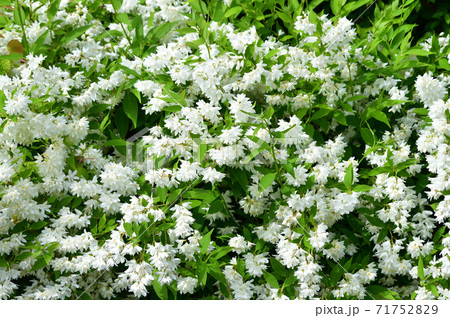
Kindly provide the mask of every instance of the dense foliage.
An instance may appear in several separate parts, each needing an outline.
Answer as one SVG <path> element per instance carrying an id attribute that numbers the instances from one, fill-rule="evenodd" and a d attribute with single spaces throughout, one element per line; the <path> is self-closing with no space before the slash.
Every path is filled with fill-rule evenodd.
<path id="1" fill-rule="evenodd" d="M 110 3 L 90 0 L 17 1 L 0 0 L 0 262 L 0 299 L 445 299 L 449 298 L 450 136 L 450 103 L 448 99 L 450 35 L 438 32 L 419 41 L 412 19 L 421 1 L 334 1 L 228 0 L 223 1 L 177 0 L 114 0 Z"/>

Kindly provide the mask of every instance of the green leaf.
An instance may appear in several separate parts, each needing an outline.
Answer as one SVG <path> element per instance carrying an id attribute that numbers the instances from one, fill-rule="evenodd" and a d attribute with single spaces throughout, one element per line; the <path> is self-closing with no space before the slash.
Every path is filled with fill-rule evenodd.
<path id="1" fill-rule="evenodd" d="M 243 162 L 243 164 L 247 164 L 248 163 L 259 154 L 265 150 L 269 147 L 269 144 L 265 143 L 260 147 L 253 150 L 246 158 Z"/>
<path id="2" fill-rule="evenodd" d="M 330 274 L 330 283 L 332 287 L 336 285 L 340 280 L 343 274 L 344 274 L 344 270 L 340 264 L 336 264 L 332 269 L 331 273 Z"/>
<path id="3" fill-rule="evenodd" d="M 370 285 L 366 287 L 367 291 L 377 300 L 381 300 L 388 299 L 395 300 L 397 299 L 393 296 L 395 295 L 399 296 L 396 292 L 390 291 L 385 287 L 378 285 Z"/>
<path id="4" fill-rule="evenodd" d="M 423 56 L 427 56 L 434 53 L 421 49 L 416 49 L 412 48 L 405 52 L 405 55 Z"/>
<path id="5" fill-rule="evenodd" d="M 424 280 L 424 271 L 422 255 L 420 253 L 418 263 L 418 275 L 421 280 Z"/>
<path id="6" fill-rule="evenodd" d="M 298 280 L 296 276 L 294 275 L 292 275 L 288 277 L 284 280 L 283 286 L 286 287 L 290 286 Z"/>
<path id="7" fill-rule="evenodd" d="M 60 42 L 61 44 L 65 44 L 78 37 L 85 33 L 88 29 L 89 29 L 94 25 L 87 25 L 73 30 L 69 32 L 64 36 L 61 38 Z"/>
<path id="8" fill-rule="evenodd" d="M 216 248 L 211 255 L 211 257 L 215 257 L 213 258 L 218 260 L 229 253 L 233 250 L 233 248 L 229 246 L 222 246 L 217 248 Z"/>
<path id="9" fill-rule="evenodd" d="M 386 228 L 386 224 L 379 219 L 369 214 L 370 210 L 368 209 L 360 208 L 362 209 L 358 209 L 358 212 L 362 213 L 367 219 L 371 224 L 381 228 Z"/>
<path id="10" fill-rule="evenodd" d="M 433 237 L 433 241 L 435 245 L 436 244 L 445 232 L 447 228 L 446 226 L 442 226 L 435 234 Z"/>
<path id="11" fill-rule="evenodd" d="M 16 260 L 21 261 L 26 259 L 31 256 L 32 256 L 32 253 L 30 252 L 26 252 L 22 253 L 16 257 Z M 1 259 L 0 261 L 1 263 Z"/>
<path id="12" fill-rule="evenodd" d="M 224 14 L 223 18 L 225 18 L 225 19 L 238 14 L 242 11 L 242 7 L 238 6 L 231 8 Z"/>
<path id="13" fill-rule="evenodd" d="M 377 243 L 381 243 L 387 236 L 389 232 L 387 228 L 385 228 L 381 230 L 378 235 L 377 242 Z"/>
<path id="14" fill-rule="evenodd" d="M 47 16 L 50 21 L 53 20 L 54 17 L 58 11 L 58 10 L 61 0 L 56 0 L 52 1 L 47 12 Z"/>
<path id="15" fill-rule="evenodd" d="M 337 122 L 342 125 L 347 126 L 348 126 L 347 119 L 343 112 L 339 111 L 335 111 L 334 114 L 334 116 Z M 325 120 L 328 125 L 328 120 L 327 122 L 324 118 L 323 120 Z M 327 129 L 322 129 L 325 131 L 327 131 Z"/>
<path id="16" fill-rule="evenodd" d="M 14 8 L 13 17 L 14 23 L 21 26 L 25 23 L 25 13 L 23 9 L 21 4 L 18 3 L 20 2 L 16 0 L 14 4 Z"/>
<path id="17" fill-rule="evenodd" d="M 125 24 L 125 25 L 129 25 L 130 23 L 129 19 L 127 14 L 123 13 L 119 13 L 121 14 L 117 14 L 115 17 L 119 22 Z"/>
<path id="18" fill-rule="evenodd" d="M 76 197 L 78 198 L 75 198 L 72 204 L 72 208 L 75 208 L 79 206 L 83 201 L 84 200 L 80 197 Z"/>
<path id="19" fill-rule="evenodd" d="M 132 226 L 132 224 L 128 223 L 124 223 L 123 226 L 126 232 L 129 237 L 133 237 L 132 236 L 134 232 Z"/>
<path id="20" fill-rule="evenodd" d="M 107 31 L 100 34 L 94 37 L 95 42 L 96 41 L 100 41 L 105 38 L 108 37 L 115 38 L 124 36 L 123 35 L 123 33 L 121 31 L 117 30 L 107 30 Z"/>
<path id="21" fill-rule="evenodd" d="M 270 51 L 268 51 L 270 52 L 266 54 L 263 59 L 266 59 L 267 60 L 274 56 L 279 52 L 281 51 L 278 49 L 274 49 Z"/>
<path id="22" fill-rule="evenodd" d="M 427 286 L 426 284 L 426 288 L 430 291 L 431 291 L 433 295 L 436 295 L 434 296 L 438 297 L 440 296 L 436 286 L 432 284 L 428 284 Z"/>
<path id="23" fill-rule="evenodd" d="M 178 32 L 181 34 L 195 33 L 197 32 L 197 30 L 191 27 L 183 27 L 185 28 L 180 28 L 175 31 Z"/>
<path id="24" fill-rule="evenodd" d="M 441 53 L 440 52 L 440 47 L 438 38 L 436 34 L 434 34 L 432 38 L 432 51 L 436 53 L 437 54 Z"/>
<path id="25" fill-rule="evenodd" d="M 428 116 L 429 110 L 424 108 L 417 108 L 413 110 L 413 112 L 419 115 Z"/>
<path id="26" fill-rule="evenodd" d="M 168 112 L 176 112 L 181 110 L 182 108 L 181 106 L 177 105 L 172 105 L 170 106 L 165 107 L 161 110 Z M 161 99 L 163 99 L 162 97 Z"/>
<path id="27" fill-rule="evenodd" d="M 331 0 L 330 4 L 332 11 L 335 16 L 339 16 L 340 15 L 342 6 L 345 4 L 346 0 Z"/>
<path id="28" fill-rule="evenodd" d="M 140 78 L 140 75 L 134 70 L 129 68 L 124 65 L 120 64 L 118 64 L 117 67 L 125 71 L 126 74 L 135 76 L 136 78 Z"/>
<path id="29" fill-rule="evenodd" d="M 49 30 L 46 30 L 43 34 L 38 37 L 38 38 L 34 43 L 32 47 L 32 51 L 35 52 L 36 52 L 40 49 L 42 49 L 42 47 L 46 39 L 49 32 Z"/>
<path id="30" fill-rule="evenodd" d="M 197 273 L 198 281 L 203 287 L 206 283 L 208 270 L 207 263 L 203 262 L 199 262 L 201 263 L 197 263 Z"/>
<path id="31" fill-rule="evenodd" d="M 174 226 L 174 223 L 164 223 L 155 228 L 155 232 L 161 232 L 165 231 L 170 228 Z"/>
<path id="32" fill-rule="evenodd" d="M 379 110 L 376 110 L 371 113 L 372 117 L 384 123 L 388 126 L 391 127 L 388 119 L 385 113 Z"/>
<path id="33" fill-rule="evenodd" d="M 206 234 L 203 237 L 199 242 L 201 249 L 200 247 L 200 252 L 201 254 L 205 254 L 210 244 L 211 240 L 211 235 L 214 230 L 213 228 L 211 231 L 210 231 Z"/>
<path id="34" fill-rule="evenodd" d="M 309 109 L 307 108 L 303 108 L 299 109 L 296 113 L 296 115 L 300 120 L 305 116 Z"/>
<path id="35" fill-rule="evenodd" d="M 274 275 L 266 271 L 263 271 L 263 274 L 266 281 L 268 283 L 274 288 L 280 289 L 279 288 L 279 284 L 277 280 Z"/>
<path id="36" fill-rule="evenodd" d="M 114 146 L 127 146 L 127 141 L 119 139 L 111 139 L 113 140 L 109 140 L 102 144 L 103 147 Z"/>
<path id="37" fill-rule="evenodd" d="M 360 7 L 369 3 L 373 2 L 373 0 L 359 0 L 347 4 L 342 8 L 342 12 L 344 16 L 346 16 L 350 13 L 354 11 Z"/>
<path id="38" fill-rule="evenodd" d="M 392 100 L 386 100 L 380 103 L 378 103 L 380 104 L 376 107 L 380 110 L 387 107 L 399 104 L 402 104 L 412 102 L 409 100 L 394 100 L 390 99 Z"/>
<path id="39" fill-rule="evenodd" d="M 134 87 L 131 87 L 131 90 L 138 100 L 140 104 L 141 103 L 142 103 L 141 93 Z"/>
<path id="40" fill-rule="evenodd" d="M 5 260 L 1 258 L 0 259 L 0 267 L 8 268 L 9 267 L 9 263 Z"/>
<path id="41" fill-rule="evenodd" d="M 43 258 L 46 264 L 48 264 L 52 258 L 53 257 L 53 253 L 44 252 L 43 254 Z"/>
<path id="42" fill-rule="evenodd" d="M 350 102 L 359 100 L 367 98 L 367 96 L 363 95 L 356 95 L 354 96 L 353 96 L 347 99 L 346 102 Z"/>
<path id="43" fill-rule="evenodd" d="M 165 89 L 164 91 L 173 98 L 176 102 L 177 103 L 181 105 L 186 107 L 187 105 L 187 103 L 185 99 L 184 98 L 184 92 L 181 93 L 181 94 L 170 91 Z"/>
<path id="44" fill-rule="evenodd" d="M 110 122 L 109 118 L 109 114 L 106 115 L 108 116 L 105 116 L 100 124 L 99 129 L 101 134 L 102 132 L 103 134 L 104 129 L 108 126 Z"/>
<path id="45" fill-rule="evenodd" d="M 251 241 L 252 241 L 252 236 L 250 230 L 246 227 L 245 226 L 241 229 L 243 230 L 243 234 L 246 239 L 246 240 Z"/>
<path id="46" fill-rule="evenodd" d="M 406 30 L 399 30 L 401 31 L 397 34 L 395 36 L 391 43 L 390 48 L 393 50 L 399 47 L 401 43 L 405 36 L 406 32 Z"/>
<path id="47" fill-rule="evenodd" d="M 275 179 L 277 174 L 275 173 L 269 173 L 267 174 L 261 178 L 259 185 L 259 190 L 260 192 L 266 189 L 272 184 Z"/>
<path id="48" fill-rule="evenodd" d="M 35 271 L 40 269 L 46 266 L 47 266 L 48 262 L 42 257 L 38 258 L 30 270 L 31 271 Z"/>
<path id="49" fill-rule="evenodd" d="M 112 0 L 112 4 L 115 11 L 117 11 L 121 8 L 123 1 L 123 0 Z"/>
<path id="50" fill-rule="evenodd" d="M 157 187 L 156 190 L 156 192 L 158 196 L 161 201 L 161 202 L 165 202 L 165 201 L 167 197 L 167 188 L 159 187 Z"/>
<path id="51" fill-rule="evenodd" d="M 346 173 L 344 179 L 344 185 L 349 189 L 353 183 L 353 164 L 350 164 L 347 168 Z"/>
<path id="52" fill-rule="evenodd" d="M 321 118 L 327 115 L 331 110 L 332 109 L 319 109 L 319 110 L 315 112 L 311 118 L 313 120 Z"/>
<path id="53" fill-rule="evenodd" d="M 106 216 L 107 215 L 103 214 L 99 221 L 98 225 L 99 231 L 100 233 L 104 228 L 105 223 L 106 225 Z"/>
<path id="54" fill-rule="evenodd" d="M 441 66 L 439 67 L 446 70 L 450 70 L 450 65 L 447 59 L 441 59 L 438 61 L 438 65 Z"/>
<path id="55" fill-rule="evenodd" d="M 204 2 L 200 0 L 188 0 L 189 5 L 199 13 L 203 13 L 208 14 L 208 8 Z"/>
<path id="56" fill-rule="evenodd" d="M 409 159 L 405 161 L 398 164 L 397 167 L 397 172 L 398 172 L 407 168 L 417 163 L 417 160 L 415 159 Z"/>
<path id="57" fill-rule="evenodd" d="M 322 2 L 324 1 L 322 0 L 313 0 L 312 2 L 308 4 L 309 16 L 309 18 L 312 23 L 317 25 L 318 24 L 321 22 L 313 10 L 314 8 Z"/>
<path id="58" fill-rule="evenodd" d="M 157 42 L 162 38 L 168 33 L 169 33 L 174 26 L 178 24 L 178 21 L 173 22 L 169 22 L 162 24 L 159 25 L 151 29 L 147 34 L 144 41 L 148 42 L 149 40 L 153 43 Z"/>
<path id="59" fill-rule="evenodd" d="M 393 170 L 389 167 L 377 167 L 373 169 L 368 173 L 368 176 L 377 176 L 379 174 L 384 173 L 388 173 L 392 171 Z"/>
<path id="60" fill-rule="evenodd" d="M 53 243 L 49 243 L 46 247 L 47 252 L 51 253 L 55 251 L 60 245 L 60 242 L 51 242 Z"/>
<path id="61" fill-rule="evenodd" d="M 39 222 L 35 222 L 30 225 L 30 229 L 33 230 L 37 230 L 42 228 L 48 223 L 45 221 L 37 221 Z"/>
<path id="62" fill-rule="evenodd" d="M 285 276 L 287 272 L 285 267 L 277 260 L 273 257 L 271 257 L 270 260 L 271 267 L 273 268 L 274 272 L 275 273 L 283 277 Z"/>
<path id="63" fill-rule="evenodd" d="M 274 113 L 274 110 L 272 106 L 267 109 L 266 110 L 261 116 L 261 119 L 270 119 Z"/>
<path id="64" fill-rule="evenodd" d="M 239 183 L 244 191 L 248 191 L 248 178 L 245 172 L 245 171 L 238 169 L 232 169 L 230 172 L 231 176 Z"/>
<path id="65" fill-rule="evenodd" d="M 214 264 L 208 264 L 208 274 L 212 276 L 215 280 L 222 283 L 223 284 L 227 285 L 227 281 L 224 274 L 222 273 L 218 264 L 218 263 Z"/>
<path id="66" fill-rule="evenodd" d="M 138 111 L 138 102 L 136 97 L 132 92 L 128 91 L 127 91 L 124 97 L 123 104 L 123 111 L 132 122 L 135 129 L 137 127 Z"/>
<path id="67" fill-rule="evenodd" d="M 216 194 L 220 197 L 217 197 L 210 205 L 208 210 L 208 214 L 212 214 L 217 212 L 222 211 L 224 210 L 224 206 L 223 202 L 219 195 L 220 194 Z"/>
<path id="68" fill-rule="evenodd" d="M 140 55 L 144 44 L 144 36 L 143 23 L 142 19 L 140 15 L 136 15 L 133 19 L 132 22 L 132 26 L 135 31 L 135 35 L 132 42 L 131 47 L 133 51 L 134 52 L 138 55 Z"/>
<path id="69" fill-rule="evenodd" d="M 353 191 L 358 192 L 367 192 L 374 188 L 368 185 L 358 185 L 353 188 Z"/>
<path id="70" fill-rule="evenodd" d="M 42 250 L 40 249 L 36 249 L 38 250 L 34 250 L 33 253 L 33 258 L 37 259 L 42 253 Z M 40 245 L 39 248 L 41 247 Z"/>
<path id="71" fill-rule="evenodd" d="M 401 70 L 399 69 L 417 68 L 421 68 L 425 67 L 425 68 L 430 66 L 430 64 L 425 63 L 414 60 L 405 60 L 398 65 L 396 69 Z"/>
<path id="72" fill-rule="evenodd" d="M 159 282 L 157 278 L 152 281 L 152 285 L 154 290 L 158 297 L 162 300 L 168 300 L 168 297 L 167 286 L 165 285 L 162 286 Z"/>
<path id="73" fill-rule="evenodd" d="M 356 244 L 360 244 L 360 240 L 354 235 L 353 231 L 344 226 L 343 225 L 340 229 L 348 238 L 350 240 L 354 243 Z"/>
<path id="74" fill-rule="evenodd" d="M 73 197 L 69 196 L 70 197 L 62 198 L 59 202 L 59 207 L 63 207 L 68 205 L 70 202 L 71 200 L 72 202 Z"/>
<path id="75" fill-rule="evenodd" d="M 22 58 L 23 56 L 22 54 L 18 53 L 11 53 L 13 54 L 0 55 L 0 60 L 18 60 Z"/>
<path id="76" fill-rule="evenodd" d="M 114 115 L 114 119 L 115 127 L 116 127 L 119 134 L 122 139 L 125 139 L 127 135 L 129 126 L 129 122 L 130 122 L 123 110 L 123 107 L 118 107 L 115 112 Z"/>

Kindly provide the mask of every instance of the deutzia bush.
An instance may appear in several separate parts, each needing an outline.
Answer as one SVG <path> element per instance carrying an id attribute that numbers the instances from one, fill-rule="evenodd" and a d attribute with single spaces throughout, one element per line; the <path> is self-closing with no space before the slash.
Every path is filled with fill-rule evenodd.
<path id="1" fill-rule="evenodd" d="M 372 28 L 361 29 L 346 15 L 366 9 L 372 1 L 331 1 L 332 15 L 324 15 L 297 1 L 186 1 L 114 0 L 110 3 L 90 0 L 16 1 L 1 1 L 0 74 L 0 298 L 5 299 L 443 299 L 449 298 L 450 138 L 450 103 L 448 99 L 450 35 L 438 34 L 417 43 L 412 39 L 413 26 L 404 22 L 419 1 L 395 1 L 381 10 L 376 4 Z"/>

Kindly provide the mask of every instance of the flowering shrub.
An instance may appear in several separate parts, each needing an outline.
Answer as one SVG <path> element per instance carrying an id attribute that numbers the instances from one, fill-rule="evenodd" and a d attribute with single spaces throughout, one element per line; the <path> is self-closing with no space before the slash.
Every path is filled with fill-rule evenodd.
<path id="1" fill-rule="evenodd" d="M 449 166 L 450 104 L 448 100 L 450 37 L 440 33 L 414 46 L 410 35 L 414 26 L 404 23 L 418 1 L 396 1 L 376 13 L 372 28 L 360 31 L 345 15 L 368 7 L 372 1 L 330 1 L 334 17 L 322 15 L 296 1 L 249 1 L 113 0 L 111 4 L 90 0 L 16 1 L 1 1 L 0 73 L 0 298 L 9 299 L 351 299 L 448 299 L 450 270 L 449 250 L 450 184 Z"/>

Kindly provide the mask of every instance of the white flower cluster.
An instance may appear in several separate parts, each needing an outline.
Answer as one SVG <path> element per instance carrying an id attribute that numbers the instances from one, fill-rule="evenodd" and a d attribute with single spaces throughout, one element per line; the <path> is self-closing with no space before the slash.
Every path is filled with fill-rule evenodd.
<path id="1" fill-rule="evenodd" d="M 34 299 L 203 297 L 214 288 L 214 297 L 244 299 L 373 298 L 367 287 L 375 282 L 408 299 L 414 292 L 418 299 L 447 299 L 450 293 L 445 287 L 420 287 L 427 277 L 437 280 L 450 278 L 450 221 L 450 103 L 448 96 L 450 76 L 408 68 L 393 72 L 393 65 L 356 46 L 357 34 L 352 22 L 346 18 L 332 19 L 301 14 L 295 20 L 296 44 L 288 44 L 272 36 L 261 38 L 255 26 L 245 31 L 234 25 L 210 21 L 199 31 L 187 17 L 196 9 L 184 1 L 150 1 L 124 0 L 119 8 L 107 3 L 96 11 L 122 17 L 108 24 L 93 17 L 88 8 L 90 1 L 73 4 L 63 0 L 54 13 L 47 13 L 50 5 L 31 1 L 35 21 L 23 25 L 30 46 L 59 44 L 57 56 L 30 53 L 0 79 L 0 298 Z M 139 128 L 150 128 L 143 138 L 145 157 L 140 163 L 124 161 L 125 141 Z M 0 47 L 17 38 L 22 29 L 13 23 L 10 29 L 1 30 Z M 448 49 L 448 37 L 437 38 L 442 52 Z M 83 30 L 77 37 L 60 35 L 70 29 Z M 48 30 L 50 15 L 54 21 L 61 21 L 55 30 Z M 142 32 L 155 44 L 138 43 Z M 423 50 L 434 50 L 430 39 L 422 45 Z M 377 68 L 389 70 L 386 74 L 373 71 Z"/>

